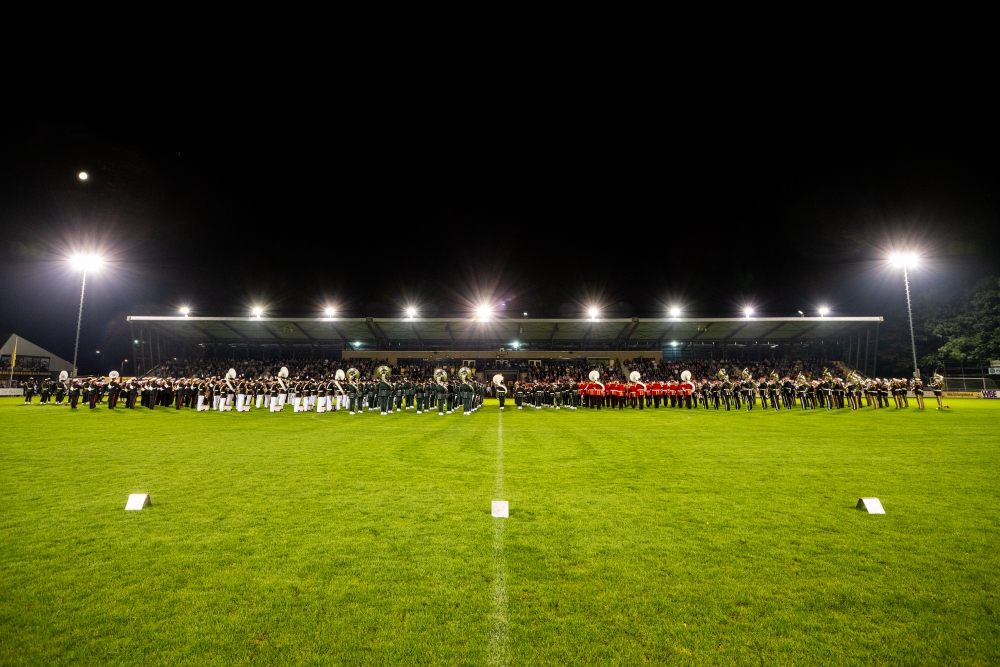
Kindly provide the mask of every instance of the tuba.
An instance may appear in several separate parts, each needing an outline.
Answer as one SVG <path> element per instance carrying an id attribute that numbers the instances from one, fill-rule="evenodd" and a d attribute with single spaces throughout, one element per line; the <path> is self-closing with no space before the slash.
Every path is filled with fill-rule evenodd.
<path id="1" fill-rule="evenodd" d="M 388 383 L 388 376 L 391 375 L 391 370 L 388 366 L 384 365 L 380 365 L 376 370 L 375 375 L 382 381 Z"/>
<path id="2" fill-rule="evenodd" d="M 354 383 L 358 378 L 360 374 L 357 368 L 350 367 L 346 372 L 346 378 L 349 383 Z"/>
<path id="3" fill-rule="evenodd" d="M 441 368 L 437 368 L 434 373 L 434 379 L 438 384 L 443 386 L 447 380 L 448 376 L 446 371 Z"/>
<path id="4" fill-rule="evenodd" d="M 471 368 L 463 366 L 459 370 L 459 377 L 463 382 L 467 382 L 472 373 Z"/>

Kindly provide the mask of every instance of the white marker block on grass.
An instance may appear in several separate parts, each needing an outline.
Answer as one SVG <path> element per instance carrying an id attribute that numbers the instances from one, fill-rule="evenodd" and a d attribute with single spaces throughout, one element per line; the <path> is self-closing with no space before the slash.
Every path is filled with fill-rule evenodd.
<path id="1" fill-rule="evenodd" d="M 886 514 L 878 498 L 860 498 L 856 507 L 859 509 L 866 509 L 869 514 Z"/>
<path id="2" fill-rule="evenodd" d="M 140 510 L 147 506 L 151 506 L 151 501 L 148 494 L 131 494 L 128 499 L 125 510 Z"/>
<path id="3" fill-rule="evenodd" d="M 492 501 L 492 516 L 498 518 L 509 518 L 509 506 L 508 501 Z"/>

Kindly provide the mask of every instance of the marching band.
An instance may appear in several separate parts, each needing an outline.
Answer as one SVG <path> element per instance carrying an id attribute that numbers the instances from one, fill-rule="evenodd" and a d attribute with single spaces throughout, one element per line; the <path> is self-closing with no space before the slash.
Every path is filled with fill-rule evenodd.
<path id="1" fill-rule="evenodd" d="M 162 408 L 247 412 L 253 409 L 281 412 L 290 404 L 293 412 L 348 412 L 351 416 L 373 411 L 382 415 L 412 410 L 419 414 L 431 413 L 435 407 L 440 416 L 461 410 L 467 416 L 481 408 L 489 389 L 467 366 L 459 369 L 459 379 L 449 379 L 445 370 L 436 370 L 432 381 L 414 381 L 408 376 L 391 378 L 388 366 L 380 366 L 372 377 L 362 379 L 357 369 L 337 370 L 333 376 L 289 378 L 285 367 L 274 377 L 238 378 L 233 368 L 223 377 L 193 378 L 120 378 L 115 370 L 105 377 L 68 378 L 65 371 L 58 380 L 24 381 L 24 403 L 30 404 L 37 393 L 41 404 L 67 405 L 76 410 L 81 402 L 92 410 L 103 404 L 109 409 Z M 602 383 L 599 371 L 591 371 L 588 381 L 579 382 L 569 377 L 554 381 L 517 381 L 508 389 L 501 374 L 492 379 L 500 410 L 504 410 L 508 393 L 513 396 L 515 409 L 534 408 L 611 410 L 675 408 L 730 411 L 759 409 L 780 411 L 798 406 L 801 410 L 825 409 L 908 407 L 911 394 L 920 409 L 924 409 L 924 388 L 921 379 L 863 378 L 852 371 L 846 378 L 835 377 L 825 368 L 821 379 L 778 377 L 776 373 L 755 380 L 746 368 L 735 382 L 722 369 L 715 378 L 694 379 L 689 371 L 682 372 L 679 380 L 643 382 L 637 370 L 630 374 L 628 383 L 615 378 Z M 943 409 L 943 378 L 936 374 L 928 385 L 937 402 L 937 409 Z"/>

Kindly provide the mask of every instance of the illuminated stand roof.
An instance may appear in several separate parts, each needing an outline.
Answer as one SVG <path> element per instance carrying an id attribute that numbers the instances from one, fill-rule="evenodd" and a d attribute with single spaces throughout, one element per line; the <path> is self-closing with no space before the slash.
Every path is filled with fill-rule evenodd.
<path id="1" fill-rule="evenodd" d="M 492 350 L 517 346 L 522 349 L 553 350 L 654 350 L 679 343 L 765 343 L 776 344 L 836 339 L 882 321 L 882 317 L 798 317 L 557 319 L 459 318 L 327 318 L 128 316 L 128 321 L 147 330 L 191 343 L 269 345 L 322 345 L 344 350 Z"/>

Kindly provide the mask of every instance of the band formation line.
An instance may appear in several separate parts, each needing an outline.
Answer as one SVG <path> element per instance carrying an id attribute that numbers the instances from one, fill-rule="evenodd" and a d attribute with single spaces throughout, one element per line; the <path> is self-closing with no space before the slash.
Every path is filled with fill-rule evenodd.
<path id="1" fill-rule="evenodd" d="M 915 398 L 919 410 L 924 408 L 924 388 L 920 379 L 866 379 L 851 371 L 846 378 L 835 377 L 825 368 L 821 379 L 809 380 L 803 375 L 780 378 L 775 372 L 755 380 L 747 368 L 735 382 L 721 369 L 715 378 L 693 379 L 690 371 L 682 371 L 679 380 L 643 382 L 638 371 L 631 372 L 628 383 L 616 380 L 603 383 L 599 371 L 591 370 L 588 381 L 579 382 L 570 378 L 555 381 L 517 382 L 508 389 L 501 374 L 494 376 L 492 388 L 477 378 L 469 367 L 460 367 L 457 380 L 442 369 L 435 370 L 433 380 L 415 381 L 408 376 L 392 377 L 389 366 L 377 367 L 373 377 L 362 379 L 358 369 L 338 370 L 331 376 L 288 379 L 288 369 L 283 366 L 276 376 L 255 379 L 238 377 L 234 368 L 221 377 L 197 378 L 121 378 L 115 370 L 105 377 L 69 378 L 64 370 L 59 379 L 22 382 L 26 405 L 38 394 L 42 405 L 66 405 L 75 410 L 81 402 L 93 410 L 106 402 L 107 409 L 143 407 L 247 412 L 257 408 L 279 413 L 291 404 L 293 412 L 326 412 L 347 411 L 351 416 L 373 411 L 383 415 L 414 409 L 418 415 L 435 411 L 441 416 L 459 411 L 468 416 L 480 408 L 487 393 L 495 393 L 502 411 L 510 393 L 516 409 L 645 409 L 674 408 L 732 411 L 762 409 L 833 409 L 890 408 L 890 395 L 897 409 L 909 407 L 909 393 Z M 942 402 L 943 377 L 935 375 L 929 385 L 941 410 L 947 407 Z"/>

